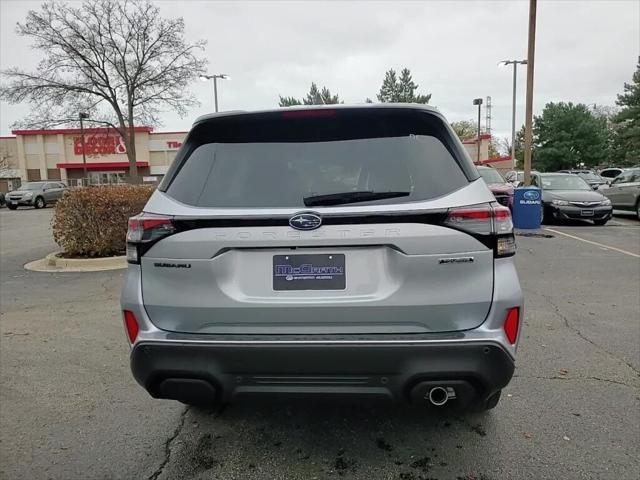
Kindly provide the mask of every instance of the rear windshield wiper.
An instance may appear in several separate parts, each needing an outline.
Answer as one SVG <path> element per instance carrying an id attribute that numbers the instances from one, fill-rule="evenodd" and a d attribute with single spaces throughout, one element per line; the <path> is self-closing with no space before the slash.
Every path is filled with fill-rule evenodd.
<path id="1" fill-rule="evenodd" d="M 316 206 L 329 206 L 361 202 L 408 196 L 412 193 L 408 191 L 385 191 L 381 192 L 367 191 L 352 191 L 348 192 L 310 196 L 303 198 L 304 205 L 309 207 Z"/>

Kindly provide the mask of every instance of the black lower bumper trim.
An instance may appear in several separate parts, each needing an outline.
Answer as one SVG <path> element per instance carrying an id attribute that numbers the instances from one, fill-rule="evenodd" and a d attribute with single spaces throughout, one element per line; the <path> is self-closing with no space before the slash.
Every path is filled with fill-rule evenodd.
<path id="1" fill-rule="evenodd" d="M 211 387 L 207 395 L 215 391 L 216 401 L 226 402 L 239 395 L 250 394 L 334 394 L 379 396 L 402 401 L 410 401 L 412 388 L 420 382 L 437 380 L 450 381 L 463 380 L 473 387 L 475 400 L 482 401 L 507 385 L 513 375 L 514 365 L 512 358 L 501 348 L 493 344 L 338 344 L 317 345 L 313 344 L 230 344 L 138 343 L 131 352 L 131 366 L 134 377 L 155 398 L 169 398 L 193 402 L 193 396 L 206 389 L 198 381 L 203 381 Z M 181 380 L 197 380 L 196 384 L 187 382 L 189 399 L 181 399 Z M 167 379 L 172 388 L 167 390 Z"/>

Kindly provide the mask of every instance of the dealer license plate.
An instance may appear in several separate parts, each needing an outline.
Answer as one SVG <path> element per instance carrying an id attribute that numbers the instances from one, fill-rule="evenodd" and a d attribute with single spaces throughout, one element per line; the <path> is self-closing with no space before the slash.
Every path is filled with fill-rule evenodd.
<path id="1" fill-rule="evenodd" d="M 346 287 L 345 254 L 300 254 L 298 255 L 273 255 L 273 290 L 344 290 Z"/>

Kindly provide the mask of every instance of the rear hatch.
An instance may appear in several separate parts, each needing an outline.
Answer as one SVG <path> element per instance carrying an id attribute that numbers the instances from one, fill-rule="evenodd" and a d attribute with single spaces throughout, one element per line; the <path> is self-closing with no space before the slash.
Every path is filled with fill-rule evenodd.
<path id="1" fill-rule="evenodd" d="M 156 239 L 139 250 L 144 305 L 152 322 L 159 328 L 177 332 L 221 334 L 345 334 L 445 332 L 475 328 L 484 321 L 492 303 L 494 249 L 488 238 L 473 234 L 478 222 L 485 222 L 492 197 L 441 117 L 431 111 L 411 108 L 358 108 L 284 111 L 215 117 L 196 124 L 165 180 L 145 209 L 146 226 L 156 233 L 160 225 L 165 233 L 146 235 Z M 477 205 L 471 210 L 453 216 L 451 208 Z"/>

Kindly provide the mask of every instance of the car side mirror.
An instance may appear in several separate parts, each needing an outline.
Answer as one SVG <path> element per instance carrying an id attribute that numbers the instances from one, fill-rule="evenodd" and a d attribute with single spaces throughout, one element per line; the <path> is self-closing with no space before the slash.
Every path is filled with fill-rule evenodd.
<path id="1" fill-rule="evenodd" d="M 594 190 L 598 190 L 599 186 L 598 184 L 594 184 L 593 186 L 592 184 L 592 189 Z"/>

